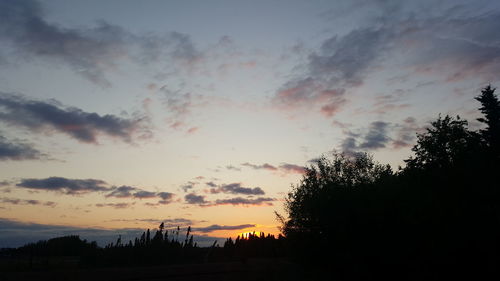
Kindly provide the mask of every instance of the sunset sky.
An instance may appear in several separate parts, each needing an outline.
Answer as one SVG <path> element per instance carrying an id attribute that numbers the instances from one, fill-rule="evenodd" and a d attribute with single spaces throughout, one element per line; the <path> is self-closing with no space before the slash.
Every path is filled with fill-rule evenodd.
<path id="1" fill-rule="evenodd" d="M 54 0 L 38 1 L 0 0 L 0 247 L 11 247 L 42 239 L 71 234 L 102 243 L 114 241 L 120 233 L 128 239 L 164 222 L 170 228 L 191 226 L 199 244 L 249 231 L 279 234 L 275 211 L 284 214 L 283 201 L 292 184 L 299 183 L 304 167 L 333 150 L 346 152 L 365 151 L 396 169 L 410 154 L 417 135 L 441 114 L 459 115 L 468 120 L 470 129 L 478 129 L 478 103 L 473 99 L 486 84 L 500 86 L 500 1 L 367 1 L 231 1 L 90 0 L 80 1 Z"/>

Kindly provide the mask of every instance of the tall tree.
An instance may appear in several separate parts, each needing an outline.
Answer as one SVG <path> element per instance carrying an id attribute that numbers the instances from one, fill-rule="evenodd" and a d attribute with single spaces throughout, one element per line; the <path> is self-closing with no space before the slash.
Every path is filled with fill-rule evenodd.
<path id="1" fill-rule="evenodd" d="M 481 131 L 481 133 L 488 146 L 497 158 L 500 157 L 500 102 L 497 97 L 494 93 L 496 89 L 491 87 L 491 85 L 489 85 L 483 89 L 482 88 L 481 94 L 475 98 L 475 99 L 481 103 L 479 110 L 483 113 L 484 117 L 476 119 L 480 122 L 484 123 L 487 127 Z"/>
<path id="2" fill-rule="evenodd" d="M 478 139 L 477 134 L 468 130 L 468 121 L 461 119 L 458 115 L 455 119 L 447 115 L 443 119 L 440 115 L 437 120 L 431 123 L 431 127 L 427 129 L 427 133 L 419 134 L 417 144 L 411 149 L 416 155 L 404 161 L 407 163 L 408 168 L 427 169 L 434 169 L 449 168 L 458 162 L 467 158 L 471 153 L 477 149 Z"/>

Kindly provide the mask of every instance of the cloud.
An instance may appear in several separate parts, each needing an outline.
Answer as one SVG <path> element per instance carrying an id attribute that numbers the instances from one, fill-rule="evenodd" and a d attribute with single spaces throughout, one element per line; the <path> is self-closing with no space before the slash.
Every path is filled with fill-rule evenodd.
<path id="1" fill-rule="evenodd" d="M 264 195 L 265 193 L 260 187 L 250 188 L 241 186 L 241 183 L 232 183 L 230 184 L 224 184 L 219 186 L 218 188 L 214 188 L 210 189 L 210 193 L 214 194 L 221 193 L 237 194 L 254 195 Z"/>
<path id="2" fill-rule="evenodd" d="M 381 121 L 375 121 L 370 124 L 368 132 L 363 136 L 363 140 L 359 147 L 359 148 L 369 150 L 373 150 L 385 147 L 390 140 L 390 138 L 386 135 L 388 134 L 387 130 L 388 130 L 389 123 Z"/>
<path id="3" fill-rule="evenodd" d="M 356 87 L 364 84 L 367 79 L 371 78 L 381 70 L 390 69 L 419 77 L 425 76 L 445 82 L 458 82 L 470 78 L 482 79 L 481 83 L 497 81 L 496 73 L 500 72 L 500 33 L 494 31 L 500 26 L 500 12 L 497 7 L 491 8 L 477 9 L 477 5 L 464 3 L 458 4 L 452 1 L 445 3 L 438 8 L 427 3 L 395 4 L 391 1 L 378 1 L 372 5 L 362 5 L 352 9 L 364 15 L 362 20 L 357 20 L 358 26 L 340 32 L 325 39 L 319 48 L 310 52 L 305 62 L 294 68 L 299 71 L 279 87 L 273 97 L 274 104 L 282 108 L 293 110 L 301 108 L 317 110 L 329 117 L 333 116 L 349 103 Z M 379 113 L 410 106 L 402 103 L 391 103 L 387 101 L 374 109 Z M 371 10 L 374 4 L 377 8 L 375 13 Z"/>
<path id="4" fill-rule="evenodd" d="M 187 92 L 183 93 L 183 90 L 172 90 L 169 86 L 165 85 L 160 88 L 160 91 L 164 94 L 161 98 L 169 116 L 167 120 L 170 128 L 178 130 L 185 129 L 187 134 L 195 133 L 200 128 L 196 126 L 190 126 L 186 120 L 195 109 L 205 106 L 210 102 L 206 96 Z"/>
<path id="5" fill-rule="evenodd" d="M 98 203 L 94 205 L 97 207 L 111 207 L 115 209 L 124 209 L 132 207 L 135 203 L 127 203 L 124 202 L 120 203 Z"/>
<path id="6" fill-rule="evenodd" d="M 282 163 L 281 165 L 277 166 L 272 165 L 267 163 L 265 163 L 261 165 L 254 164 L 247 162 L 240 164 L 243 166 L 249 167 L 256 170 L 266 170 L 274 172 L 275 171 L 280 171 L 287 174 L 290 173 L 295 173 L 302 174 L 305 172 L 305 168 L 303 166 L 295 165 L 296 164 Z"/>
<path id="7" fill-rule="evenodd" d="M 101 180 L 91 179 L 69 179 L 61 177 L 51 177 L 43 179 L 21 179 L 20 183 L 16 184 L 17 187 L 39 190 L 54 191 L 60 192 L 64 194 L 83 194 L 93 192 L 101 192 L 108 191 L 112 188 L 107 187 L 105 182 Z"/>
<path id="8" fill-rule="evenodd" d="M 361 133 L 355 133 L 351 131 L 347 131 L 348 136 L 342 142 L 341 147 L 344 152 L 350 154 L 357 153 L 358 150 L 365 151 L 376 150 L 381 148 L 385 148 L 387 144 L 392 140 L 388 135 L 389 134 L 388 130 L 391 124 L 386 122 L 380 121 L 374 121 Z"/>
<path id="9" fill-rule="evenodd" d="M 425 130 L 424 126 L 419 125 L 414 117 L 407 117 L 402 123 L 396 124 L 394 129 L 395 131 L 395 135 L 392 140 L 392 144 L 394 149 L 398 149 L 408 147 L 410 147 L 414 145 L 416 141 L 416 137 L 417 133 L 421 133 Z"/>
<path id="10" fill-rule="evenodd" d="M 271 206 L 273 201 L 277 200 L 273 198 L 260 197 L 256 198 L 250 198 L 234 197 L 236 198 L 223 199 L 219 199 L 214 201 L 210 206 L 227 205 L 234 205 L 251 206 L 249 205 L 257 206 L 266 205 Z"/>
<path id="11" fill-rule="evenodd" d="M 133 194 L 134 199 L 135 198 L 142 199 L 149 198 L 153 198 L 157 196 L 157 193 L 155 192 L 153 192 L 142 190 Z"/>
<path id="12" fill-rule="evenodd" d="M 385 29 L 379 28 L 359 28 L 352 31 L 343 36 L 334 36 L 324 41 L 320 49 L 310 54 L 305 66 L 306 71 L 299 76 L 285 83 L 275 94 L 272 101 L 279 106 L 285 106 L 290 109 L 301 107 L 310 108 L 316 108 L 327 117 L 331 117 L 341 110 L 347 103 L 346 90 L 352 87 L 361 85 L 369 69 L 387 48 L 393 35 Z"/>
<path id="13" fill-rule="evenodd" d="M 63 62 L 69 64 L 80 74 L 89 80 L 102 86 L 109 86 L 109 82 L 104 77 L 105 67 L 113 67 L 113 60 L 123 56 L 125 51 L 123 45 L 126 35 L 123 29 L 103 22 L 93 29 L 75 29 L 63 28 L 47 22 L 43 17 L 41 4 L 37 1 L 17 1 L 1 0 L 0 5 L 0 16 L 3 20 L 0 29 L 0 38 L 5 42 L 10 44 L 24 55 L 31 55 Z"/>
<path id="14" fill-rule="evenodd" d="M 199 127 L 193 127 L 189 128 L 186 132 L 188 134 L 193 134 L 199 130 Z"/>
<path id="15" fill-rule="evenodd" d="M 126 119 L 113 115 L 100 115 L 96 113 L 90 113 L 74 107 L 65 107 L 55 100 L 51 100 L 46 102 L 42 101 L 30 100 L 20 95 L 4 93 L 0 92 L 0 121 L 13 126 L 23 127 L 36 132 L 47 132 L 56 131 L 67 135 L 79 141 L 86 143 L 97 143 L 97 139 L 99 135 L 105 135 L 117 138 L 127 142 L 131 142 L 133 133 L 139 130 L 147 130 L 145 120 L 134 120 Z"/>
<path id="16" fill-rule="evenodd" d="M 247 228 L 256 227 L 256 225 L 254 224 L 246 224 L 230 226 L 226 225 L 219 225 L 216 224 L 205 227 L 199 227 L 193 228 L 193 232 L 197 232 L 208 233 L 221 230 L 241 230 Z"/>
<path id="17" fill-rule="evenodd" d="M 43 206 L 54 207 L 58 204 L 57 203 L 50 201 L 42 201 L 31 199 L 28 200 L 24 199 L 11 198 L 1 197 L 0 200 L 1 203 L 11 204 L 18 205 L 38 205 Z"/>
<path id="18" fill-rule="evenodd" d="M 165 201 L 169 201 L 173 199 L 175 195 L 175 194 L 167 192 L 159 192 L 155 194 L 161 198 Z"/>
<path id="19" fill-rule="evenodd" d="M 232 165 L 227 165 L 226 168 L 227 170 L 240 171 L 241 171 L 241 169 Z"/>
<path id="20" fill-rule="evenodd" d="M 129 186 L 121 186 L 115 188 L 109 193 L 104 196 L 109 197 L 124 198 L 128 198 L 133 196 L 133 192 L 137 190 L 137 188 Z"/>
<path id="21" fill-rule="evenodd" d="M 187 183 L 181 186 L 181 188 L 184 192 L 188 192 L 189 190 L 194 188 L 195 187 L 197 183 L 196 182 L 188 181 Z"/>
<path id="22" fill-rule="evenodd" d="M 197 195 L 193 193 L 191 193 L 186 195 L 185 196 L 185 201 L 189 204 L 204 204 L 208 202 L 206 201 L 205 200 L 205 196 Z"/>
<path id="23" fill-rule="evenodd" d="M 210 187 L 214 188 L 217 187 L 217 184 L 213 183 L 215 182 L 209 181 L 211 182 L 206 182 L 205 184 Z"/>
<path id="24" fill-rule="evenodd" d="M 47 156 L 36 149 L 30 144 L 25 143 L 16 141 L 11 141 L 0 135 L 0 161 L 5 160 L 32 160 L 45 159 Z"/>
<path id="25" fill-rule="evenodd" d="M 186 65 L 191 65 L 202 58 L 202 54 L 197 50 L 188 35 L 177 32 L 170 32 L 160 36 L 150 34 L 144 35 L 137 35 L 127 31 L 121 27 L 100 21 L 93 28 L 67 28 L 48 22 L 44 17 L 41 4 L 37 1 L 32 0 L 20 1 L 0 0 L 0 17 L 2 21 L 0 28 L 0 39 L 16 51 L 19 57 L 33 57 L 45 59 L 53 62 L 66 64 L 73 68 L 75 72 L 92 82 L 104 87 L 108 87 L 112 84 L 106 79 L 106 73 L 110 70 L 116 69 L 120 60 L 130 59 L 134 62 L 145 64 L 159 61 L 167 57 L 176 62 Z"/>
<path id="26" fill-rule="evenodd" d="M 157 204 L 149 203 L 145 203 L 149 206 L 163 205 L 168 204 L 172 202 L 175 196 L 175 194 L 168 192 L 153 192 L 130 186 L 121 186 L 117 187 L 111 187 L 112 191 L 105 195 L 105 197 L 125 198 L 144 199 L 149 199 L 158 198 L 160 199 Z"/>
<path id="27" fill-rule="evenodd" d="M 252 168 L 256 170 L 264 169 L 266 170 L 275 171 L 279 169 L 276 167 L 267 163 L 265 163 L 261 165 L 252 164 L 247 162 L 243 163 L 240 165 Z"/>
<path id="28" fill-rule="evenodd" d="M 279 107 L 289 110 L 299 108 L 309 108 L 312 106 L 319 106 L 319 112 L 326 116 L 330 117 L 337 113 L 346 102 L 347 101 L 344 96 L 345 90 L 341 88 L 333 89 L 328 88 L 323 82 L 319 81 L 312 77 L 308 76 L 309 77 L 292 80 L 286 83 L 278 90 L 273 98 L 273 103 Z"/>
<path id="29" fill-rule="evenodd" d="M 304 174 L 306 170 L 305 167 L 293 164 L 285 163 L 284 163 L 279 166 L 280 170 L 285 171 L 283 172 L 291 173 Z"/>
<path id="30" fill-rule="evenodd" d="M 354 131 L 350 130 L 346 130 L 347 137 L 342 141 L 341 145 L 342 151 L 348 154 L 356 153 L 359 151 L 372 151 L 388 147 L 390 143 L 394 149 L 397 149 L 413 146 L 416 139 L 416 133 L 425 129 L 418 125 L 416 119 L 412 117 L 408 117 L 400 123 L 392 123 L 381 121 L 373 121 L 368 127 L 361 130 Z"/>

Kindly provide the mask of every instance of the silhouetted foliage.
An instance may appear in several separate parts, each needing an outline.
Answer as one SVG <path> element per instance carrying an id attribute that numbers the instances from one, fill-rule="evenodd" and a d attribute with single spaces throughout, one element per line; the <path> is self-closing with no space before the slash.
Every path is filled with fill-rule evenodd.
<path id="1" fill-rule="evenodd" d="M 496 157 L 497 162 L 500 158 L 500 102 L 497 97 L 494 93 L 496 89 L 489 86 L 483 89 L 480 95 L 475 98 L 483 105 L 478 109 L 483 113 L 484 117 L 477 120 L 485 124 L 486 124 L 487 128 L 481 131 L 482 136 L 487 144 L 490 150 Z"/>
<path id="2" fill-rule="evenodd" d="M 423 134 L 419 134 L 417 143 L 413 148 L 414 155 L 405 161 L 407 166 L 394 173 L 388 167 L 376 163 L 366 154 L 347 155 L 335 152 L 331 159 L 322 158 L 309 168 L 301 181 L 288 195 L 285 205 L 288 218 L 280 217 L 283 222 L 282 229 L 292 247 L 290 252 L 300 261 L 316 270 L 328 268 L 331 276 L 345 280 L 374 279 L 383 274 L 384 278 L 411 279 L 457 278 L 466 277 L 480 279 L 490 275 L 497 276 L 500 263 L 500 200 L 497 174 L 500 168 L 498 159 L 500 106 L 493 89 L 488 85 L 476 99 L 482 104 L 480 110 L 485 116 L 479 120 L 488 126 L 480 131 L 469 131 L 466 119 L 439 116 Z"/>

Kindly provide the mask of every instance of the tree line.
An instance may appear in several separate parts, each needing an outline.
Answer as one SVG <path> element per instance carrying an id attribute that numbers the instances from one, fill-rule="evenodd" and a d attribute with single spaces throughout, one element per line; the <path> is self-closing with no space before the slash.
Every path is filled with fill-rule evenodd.
<path id="1" fill-rule="evenodd" d="M 369 154 L 336 152 L 328 157 L 321 157 L 308 167 L 302 179 L 288 194 L 285 201 L 285 216 L 277 214 L 283 235 L 277 236 L 253 233 L 234 239 L 229 238 L 221 247 L 215 241 L 211 247 L 199 247 L 195 242 L 190 228 L 181 233 L 180 228 L 165 230 L 163 222 L 155 231 L 148 230 L 132 241 L 124 242 L 120 238 L 102 248 L 94 242 L 88 242 L 76 236 L 58 238 L 27 245 L 16 250 L 17 254 L 32 255 L 78 255 L 82 266 L 114 266 L 166 264 L 185 262 L 231 261 L 257 257 L 289 257 L 309 270 L 312 279 L 364 280 L 378 279 L 383 275 L 384 279 L 402 279 L 427 280 L 461 278 L 488 279 L 492 276 L 499 277 L 500 259 L 500 190 L 498 178 L 500 167 L 500 103 L 493 87 L 487 85 L 476 98 L 480 105 L 478 109 L 483 116 L 477 120 L 484 126 L 478 130 L 469 129 L 467 121 L 459 117 L 439 116 L 423 134 L 417 134 L 417 143 L 412 149 L 413 155 L 405 160 L 405 166 L 395 171 L 389 166 L 378 163 Z"/>
<path id="2" fill-rule="evenodd" d="M 66 267 L 87 267 L 163 265 L 169 264 L 237 261 L 246 262 L 247 258 L 280 257 L 285 256 L 285 238 L 280 235 L 276 238 L 273 234 L 261 234 L 250 233 L 239 236 L 234 240 L 230 237 L 220 246 L 216 239 L 210 247 L 201 247 L 196 243 L 190 226 L 184 231 L 179 227 L 167 230 L 162 222 L 156 230 L 147 229 L 140 236 L 128 241 L 123 241 L 120 235 L 115 242 L 109 243 L 103 247 L 99 247 L 95 241 L 90 242 L 83 240 L 77 235 L 59 237 L 27 244 L 21 247 L 4 251 L 4 255 L 22 259 L 29 262 L 17 269 L 44 269 Z M 66 257 L 70 262 L 65 261 L 55 257 Z"/>

